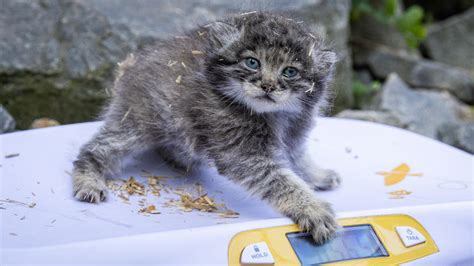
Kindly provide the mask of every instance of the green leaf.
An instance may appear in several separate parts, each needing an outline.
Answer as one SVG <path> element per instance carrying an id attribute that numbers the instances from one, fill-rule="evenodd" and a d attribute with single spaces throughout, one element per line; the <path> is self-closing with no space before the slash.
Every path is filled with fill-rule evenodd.
<path id="1" fill-rule="evenodd" d="M 421 7 L 414 5 L 407 9 L 398 19 L 398 25 L 403 28 L 407 29 L 413 26 L 421 23 L 424 15 L 423 9 Z"/>
<path id="2" fill-rule="evenodd" d="M 425 26 L 423 25 L 424 11 L 420 6 L 414 5 L 409 7 L 401 14 L 397 16 L 398 4 L 397 0 L 385 0 L 385 4 L 383 8 L 375 8 L 369 0 L 352 0 L 351 20 L 353 21 L 357 20 L 362 16 L 371 16 L 381 23 L 389 25 L 396 26 L 397 28 L 404 37 L 409 47 L 416 48 L 418 47 L 420 42 L 426 37 L 427 31 Z"/>
<path id="3" fill-rule="evenodd" d="M 423 18 L 424 16 L 424 12 L 422 8 L 418 6 L 414 5 L 407 9 L 402 15 L 397 18 L 396 25 L 399 30 L 405 38 L 409 47 L 413 48 L 417 48 L 419 44 L 426 36 L 426 27 L 422 23 Z"/>
<path id="4" fill-rule="evenodd" d="M 364 95 L 368 92 L 369 88 L 364 84 L 361 82 L 357 80 L 355 82 L 354 80 L 352 84 L 353 94 L 357 97 L 359 97 Z"/>
<path id="5" fill-rule="evenodd" d="M 363 15 L 367 15 L 375 12 L 375 10 L 368 1 L 369 0 L 353 0 L 352 3 L 351 16 L 351 20 L 354 21 L 360 19 L 361 16 Z"/>
<path id="6" fill-rule="evenodd" d="M 396 12 L 398 8 L 398 5 L 397 0 L 386 0 L 385 3 L 385 14 L 392 17 L 396 15 Z"/>

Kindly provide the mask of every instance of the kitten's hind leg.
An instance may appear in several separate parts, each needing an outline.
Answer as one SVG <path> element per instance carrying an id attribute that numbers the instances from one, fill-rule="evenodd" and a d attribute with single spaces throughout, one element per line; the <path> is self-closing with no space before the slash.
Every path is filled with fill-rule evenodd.
<path id="1" fill-rule="evenodd" d="M 195 167 L 202 165 L 202 161 L 197 158 L 192 156 L 183 149 L 183 148 L 176 145 L 167 145 L 165 146 L 160 146 L 157 148 L 157 152 L 164 161 L 175 170 L 181 174 L 185 175 L 191 171 Z"/>
<path id="2" fill-rule="evenodd" d="M 341 179 L 338 173 L 332 170 L 320 168 L 316 166 L 311 174 L 309 174 L 305 175 L 305 180 L 310 186 L 311 187 L 316 190 L 331 190 L 336 188 L 339 187 L 341 183 Z"/>
<path id="3" fill-rule="evenodd" d="M 158 147 L 156 151 L 165 162 L 174 169 L 180 172 L 186 173 L 189 168 L 189 166 L 177 159 L 173 152 L 168 148 L 164 147 Z"/>
<path id="4" fill-rule="evenodd" d="M 131 132 L 127 132 L 119 128 L 108 126 L 104 126 L 92 139 L 81 148 L 78 158 L 74 161 L 73 180 L 73 192 L 76 199 L 93 203 L 106 200 L 107 192 L 105 174 L 115 170 L 118 160 L 133 149 L 137 147 L 138 143 L 138 138 L 136 133 Z"/>
<path id="5" fill-rule="evenodd" d="M 293 165 L 296 171 L 309 185 L 309 186 L 315 190 L 331 190 L 336 188 L 340 186 L 342 180 L 339 174 L 335 171 L 329 169 L 325 169 L 318 167 L 311 155 L 307 152 L 303 152 L 301 155 L 297 155 L 292 158 Z"/>

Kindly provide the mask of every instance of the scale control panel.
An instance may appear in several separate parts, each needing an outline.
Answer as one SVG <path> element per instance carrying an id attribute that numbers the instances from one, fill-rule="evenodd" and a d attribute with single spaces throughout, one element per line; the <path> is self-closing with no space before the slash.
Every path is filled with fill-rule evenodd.
<path id="1" fill-rule="evenodd" d="M 340 219 L 339 222 L 342 226 L 335 238 L 322 245 L 317 245 L 313 240 L 310 234 L 299 231 L 297 225 L 280 226 L 241 232 L 234 236 L 229 246 L 228 259 L 230 265 L 315 265 L 319 264 L 340 265 L 351 265 L 355 263 L 362 265 L 398 264 L 414 260 L 438 252 L 435 242 L 421 224 L 411 217 L 406 215 L 384 215 L 355 218 Z"/>

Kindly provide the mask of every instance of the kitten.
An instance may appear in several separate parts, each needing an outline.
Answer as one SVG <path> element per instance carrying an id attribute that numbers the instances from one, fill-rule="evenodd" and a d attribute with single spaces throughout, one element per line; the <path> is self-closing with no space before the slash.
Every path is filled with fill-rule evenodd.
<path id="1" fill-rule="evenodd" d="M 317 168 L 305 150 L 306 135 L 313 126 L 313 115 L 324 106 L 329 82 L 332 76 L 335 54 L 325 49 L 321 38 L 312 34 L 301 24 L 281 16 L 258 12 L 249 12 L 212 23 L 189 32 L 186 36 L 160 41 L 133 56 L 129 56 L 120 66 L 114 86 L 114 95 L 104 112 L 104 125 L 92 139 L 82 147 L 73 171 L 74 194 L 77 199 L 92 202 L 104 201 L 107 193 L 104 174 L 113 170 L 120 158 L 133 151 L 145 148 L 156 148 L 166 159 L 184 168 L 212 162 L 221 174 L 238 183 L 268 202 L 283 214 L 289 217 L 304 230 L 310 232 L 317 242 L 321 243 L 333 236 L 337 227 L 333 212 L 329 204 L 316 198 L 313 190 L 332 189 L 340 184 L 339 176 L 335 172 Z"/>

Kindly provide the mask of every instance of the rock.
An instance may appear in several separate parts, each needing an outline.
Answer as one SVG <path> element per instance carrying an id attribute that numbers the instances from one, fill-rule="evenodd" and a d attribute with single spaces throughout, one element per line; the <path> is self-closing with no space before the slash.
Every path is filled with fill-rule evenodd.
<path id="1" fill-rule="evenodd" d="M 57 121 L 53 119 L 47 118 L 38 118 L 40 119 L 35 119 L 30 127 L 31 128 L 36 129 L 38 128 L 42 128 L 56 126 L 60 125 L 61 124 Z"/>
<path id="2" fill-rule="evenodd" d="M 365 69 L 359 69 L 354 72 L 354 77 L 352 85 L 352 89 L 354 98 L 354 102 L 353 109 L 366 109 L 366 106 L 369 105 L 373 98 L 377 92 L 381 87 L 381 83 L 373 78 L 369 70 Z"/>
<path id="3" fill-rule="evenodd" d="M 366 15 L 362 16 L 351 24 L 351 40 L 356 43 L 363 42 L 368 42 L 372 43 L 376 45 L 383 45 L 397 50 L 401 50 L 410 51 L 404 36 L 400 32 L 395 26 L 380 22 L 375 18 L 371 16 Z"/>
<path id="4" fill-rule="evenodd" d="M 8 1 L 2 4 L 0 11 L 0 39 L 5 40 L 0 43 L 0 73 L 13 74 L 19 72 L 29 72 L 41 74 L 68 74 L 70 78 L 82 77 L 91 72 L 97 71 L 107 63 L 119 60 L 125 56 L 131 49 L 123 30 L 115 31 L 105 17 L 93 10 L 77 2 L 71 1 L 66 2 L 52 0 L 48 1 Z"/>
<path id="5" fill-rule="evenodd" d="M 36 73 L 51 74 L 60 72 L 60 45 L 59 40 L 53 38 L 59 17 L 59 13 L 57 8 L 50 8 L 45 7 L 38 1 L 4 1 L 0 10 L 0 48 L 0 74 L 12 74 L 22 71 L 30 71 Z"/>
<path id="6" fill-rule="evenodd" d="M 394 115 L 388 112 L 371 110 L 344 110 L 336 115 L 336 117 L 341 118 L 360 120 L 368 121 L 378 123 L 389 125 L 397 127 L 405 127 L 398 118 Z"/>
<path id="7" fill-rule="evenodd" d="M 436 138 L 441 127 L 448 123 L 462 123 L 461 117 L 469 111 L 469 107 L 456 99 L 446 92 L 441 92 L 426 90 L 413 90 L 396 74 L 390 74 L 382 89 L 377 96 L 373 106 L 376 110 L 388 112 L 396 117 L 407 129 L 432 138 Z"/>
<path id="8" fill-rule="evenodd" d="M 429 56 L 435 60 L 448 64 L 468 69 L 474 72 L 474 7 L 472 7 L 460 15 L 454 16 L 448 19 L 438 23 L 436 23 L 429 27 L 428 34 L 426 39 L 424 45 Z"/>
<path id="9" fill-rule="evenodd" d="M 350 0 L 324 0 L 320 1 L 308 0 L 285 1 L 281 0 L 272 1 L 268 0 L 255 1 L 251 0 L 237 1 L 228 1 L 210 0 L 204 5 L 198 0 L 168 2 L 148 0 L 142 1 L 114 0 L 92 0 L 85 3 L 107 17 L 112 24 L 121 27 L 129 27 L 131 32 L 142 40 L 175 36 L 182 30 L 190 29 L 199 24 L 203 24 L 228 14 L 244 12 L 250 10 L 265 10 L 278 13 L 282 13 L 298 20 L 304 21 L 312 30 L 321 33 L 333 45 L 338 54 L 339 61 L 336 66 L 336 77 L 332 89 L 337 93 L 336 104 L 336 109 L 341 109 L 353 105 L 353 99 L 351 90 L 352 70 L 351 53 L 348 47 Z"/>
<path id="10" fill-rule="evenodd" d="M 456 123 L 448 122 L 438 129 L 438 138 L 442 141 L 446 143 L 464 150 L 474 155 L 474 122 Z"/>
<path id="11" fill-rule="evenodd" d="M 404 128 L 426 136 L 431 138 L 438 139 L 448 144 L 470 152 L 474 154 L 474 110 L 472 110 L 466 105 L 458 101 L 448 93 L 425 90 L 414 90 L 410 88 L 395 74 L 390 74 L 383 87 L 378 93 L 375 100 L 372 104 L 372 110 L 346 110 L 336 115 L 335 117 L 361 120 L 374 122 Z"/>
<path id="12" fill-rule="evenodd" d="M 109 23 L 106 17 L 76 1 L 6 1 L 0 10 L 0 81 L 0 102 L 17 118 L 18 128 L 27 129 L 34 118 L 39 116 L 54 117 L 67 122 L 76 122 L 93 119 L 98 113 L 100 104 L 106 99 L 104 88 L 112 77 L 111 73 L 115 63 L 136 47 L 126 29 L 117 29 Z"/>
<path id="13" fill-rule="evenodd" d="M 415 4 L 421 6 L 430 17 L 430 19 L 433 19 L 434 21 L 443 20 L 454 15 L 461 13 L 472 7 L 474 4 L 474 0 L 456 0 L 444 1 L 422 0 L 403 0 L 405 6 L 410 6 Z"/>
<path id="14" fill-rule="evenodd" d="M 355 70 L 353 73 L 354 80 L 357 80 L 366 85 L 371 85 L 373 81 L 373 78 L 369 70 L 367 69 L 358 69 L 360 70 Z"/>
<path id="15" fill-rule="evenodd" d="M 130 42 L 133 37 L 125 28 L 114 28 L 109 22 L 107 18 L 91 8 L 84 5 L 70 1 L 62 3 L 62 15 L 59 22 L 59 28 L 58 33 L 61 40 L 61 45 L 67 47 L 64 55 L 63 62 L 66 70 L 70 77 L 84 77 L 105 67 L 111 68 L 110 64 L 117 62 L 122 59 L 137 46 L 134 41 Z"/>
<path id="16" fill-rule="evenodd" d="M 351 26 L 351 44 L 354 46 L 369 44 L 372 46 L 384 46 L 394 50 L 403 51 L 413 56 L 420 57 L 419 51 L 409 46 L 405 37 L 397 26 L 394 18 L 401 16 L 404 11 L 404 3 L 400 0 L 395 0 L 391 1 L 396 8 L 394 11 L 394 16 L 388 16 L 385 11 L 387 1 L 373 0 L 369 0 L 368 3 L 377 12 L 362 11 L 357 16 L 352 13 Z M 365 1 L 352 1 L 354 2 L 361 2 L 363 6 Z M 355 49 L 353 53 L 357 53 L 357 49 Z M 357 10 L 357 3 L 354 8 Z"/>
<path id="17" fill-rule="evenodd" d="M 0 133 L 5 133 L 11 131 L 13 131 L 15 128 L 15 121 L 11 115 L 8 112 L 1 104 L 0 106 Z"/>
<path id="18" fill-rule="evenodd" d="M 94 119 L 99 111 L 99 107 L 107 97 L 104 88 L 110 85 L 116 64 L 144 43 L 157 38 L 173 37 L 184 30 L 228 14 L 261 9 L 288 14 L 296 19 L 304 21 L 314 30 L 321 33 L 333 44 L 340 59 L 337 68 L 336 82 L 333 87 L 339 89 L 337 103 L 339 107 L 352 106 L 351 77 L 351 57 L 347 43 L 349 34 L 348 21 L 350 6 L 350 0 L 298 0 L 290 2 L 281 0 L 243 1 L 223 1 L 215 0 L 207 1 L 205 5 L 199 0 L 181 1 L 159 1 L 147 0 L 139 1 L 115 0 L 65 1 L 55 0 L 20 0 L 16 1 L 5 1 L 0 9 L 0 93 L 0 102 L 16 117 L 19 128 L 29 128 L 34 117 L 53 117 L 64 123 L 77 122 Z"/>
<path id="19" fill-rule="evenodd" d="M 395 51 L 381 46 L 377 47 L 365 48 L 359 47 L 358 52 L 354 59 L 356 65 L 369 67 L 374 75 L 379 78 L 385 78 L 392 72 L 397 73 L 399 76 L 413 87 L 448 91 L 463 101 L 469 103 L 474 103 L 474 74 L 460 68 L 455 67 L 429 60 L 420 59 L 399 51 Z"/>

